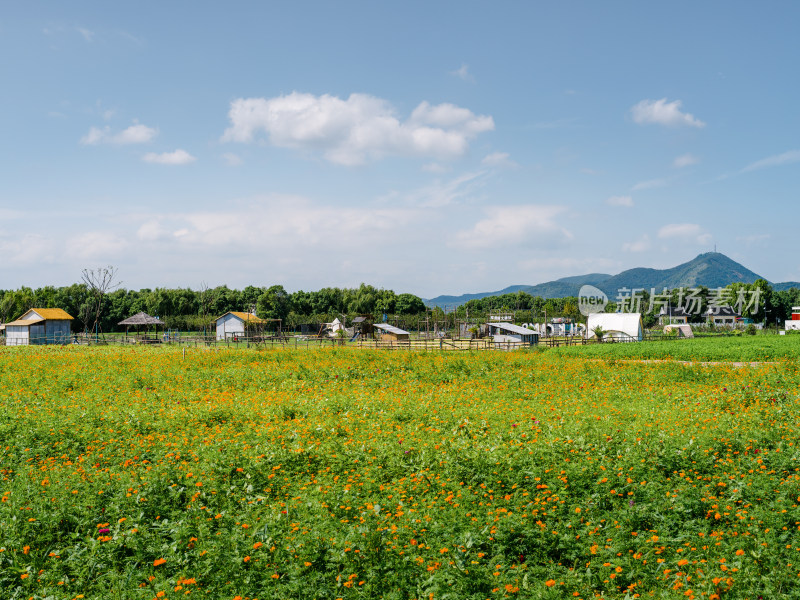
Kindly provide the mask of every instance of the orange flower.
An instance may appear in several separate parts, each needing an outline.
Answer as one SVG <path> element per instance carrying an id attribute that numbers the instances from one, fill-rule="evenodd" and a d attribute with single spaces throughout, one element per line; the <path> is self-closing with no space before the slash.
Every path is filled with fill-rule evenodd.
<path id="1" fill-rule="evenodd" d="M 739 549 L 736 551 L 736 555 L 739 556 L 743 555 L 745 550 Z"/>
<path id="2" fill-rule="evenodd" d="M 550 579 L 546 581 L 545 584 L 547 587 L 551 587 L 555 585 L 557 585 L 556 584 L 555 580 L 551 579 Z"/>
<path id="3" fill-rule="evenodd" d="M 257 542 L 253 545 L 253 549 L 257 549 L 261 547 L 263 545 L 262 542 Z"/>
<path id="4" fill-rule="evenodd" d="M 159 566 L 165 563 L 166 563 L 166 559 L 162 558 L 161 558 L 154 560 L 153 565 L 154 566 Z"/>

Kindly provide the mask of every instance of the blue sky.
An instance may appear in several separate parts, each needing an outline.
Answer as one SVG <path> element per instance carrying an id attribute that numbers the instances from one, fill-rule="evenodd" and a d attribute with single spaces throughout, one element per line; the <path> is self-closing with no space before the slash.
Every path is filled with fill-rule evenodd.
<path id="1" fill-rule="evenodd" d="M 615 273 L 635 266 L 670 267 L 716 248 L 772 281 L 798 280 L 796 200 L 800 182 L 800 94 L 797 75 L 799 3 L 521 2 L 165 3 L 39 2 L 9 4 L 0 9 L 0 133 L 0 289 L 79 282 L 82 269 L 114 264 L 126 288 L 283 285 L 290 291 L 366 283 L 426 297 L 493 290 L 592 272 Z"/>

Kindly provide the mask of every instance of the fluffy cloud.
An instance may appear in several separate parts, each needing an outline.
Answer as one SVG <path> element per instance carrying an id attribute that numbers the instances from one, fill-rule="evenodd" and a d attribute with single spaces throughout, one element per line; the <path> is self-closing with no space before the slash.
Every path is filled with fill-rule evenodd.
<path id="1" fill-rule="evenodd" d="M 691 154 L 685 154 L 675 158 L 673 162 L 673 166 L 677 168 L 682 168 L 693 165 L 699 163 L 699 159 Z"/>
<path id="2" fill-rule="evenodd" d="M 643 100 L 631 108 L 631 115 L 634 121 L 638 124 L 649 124 L 651 123 L 669 126 L 678 126 L 683 125 L 701 128 L 705 126 L 705 123 L 695 118 L 692 114 L 681 112 L 680 108 L 682 103 L 679 99 L 668 103 L 666 98 L 658 100 Z"/>
<path id="3" fill-rule="evenodd" d="M 543 205 L 529 205 L 525 206 L 498 206 L 490 209 L 490 216 L 477 222 L 471 229 L 458 232 L 451 241 L 451 245 L 468 249 L 486 249 L 496 247 L 527 245 L 532 243 L 547 244 L 572 239 L 573 235 L 559 224 L 557 217 L 567 209 L 563 206 Z"/>
<path id="4" fill-rule="evenodd" d="M 769 167 L 778 166 L 798 162 L 800 162 L 800 151 L 794 150 L 783 153 L 783 154 L 771 156 L 757 161 L 749 165 L 742 170 L 743 172 L 747 172 Z"/>
<path id="5" fill-rule="evenodd" d="M 682 224 L 671 224 L 665 225 L 658 230 L 658 237 L 662 239 L 674 239 L 694 241 L 701 245 L 709 243 L 712 238 L 711 234 L 704 231 L 702 227 L 697 224 L 686 223 Z"/>
<path id="6" fill-rule="evenodd" d="M 272 144 L 281 147 L 322 151 L 326 159 L 333 163 L 345 165 L 358 165 L 390 155 L 418 156 L 445 159 L 461 156 L 467 151 L 470 140 L 480 133 L 494 129 L 493 117 L 476 115 L 467 109 L 450 104 L 431 105 L 423 101 L 404 122 L 398 118 L 393 107 L 385 100 L 364 94 L 351 94 L 346 100 L 330 95 L 317 96 L 295 92 L 270 99 L 260 98 L 238 99 L 232 102 L 229 114 L 231 124 L 222 137 L 222 141 L 251 142 L 259 132 L 265 133 Z"/>
<path id="7" fill-rule="evenodd" d="M 608 205 L 613 206 L 632 207 L 634 204 L 633 200 L 631 196 L 612 196 L 607 199 L 606 202 Z"/>
<path id="8" fill-rule="evenodd" d="M 158 135 L 158 129 L 145 126 L 137 123 L 118 133 L 112 133 L 108 125 L 102 129 L 95 127 L 91 127 L 89 131 L 80 141 L 83 145 L 113 144 L 124 145 L 145 143 L 150 141 Z"/>
<path id="9" fill-rule="evenodd" d="M 102 232 L 88 232 L 69 238 L 66 242 L 66 250 L 68 255 L 73 258 L 82 259 L 90 259 L 104 261 L 120 256 L 126 252 L 129 246 L 127 240 L 119 236 L 112 233 Z"/>
<path id="10" fill-rule="evenodd" d="M 649 236 L 645 234 L 635 241 L 631 242 L 624 243 L 622 247 L 623 251 L 627 252 L 638 253 L 643 252 L 649 249 L 651 245 Z"/>
<path id="11" fill-rule="evenodd" d="M 0 253 L 3 257 L 4 266 L 13 267 L 34 265 L 38 267 L 45 263 L 54 263 L 59 254 L 59 250 L 51 238 L 42 235 L 29 233 L 17 238 L 7 238 L 0 232 Z"/>
<path id="12" fill-rule="evenodd" d="M 148 153 L 143 156 L 142 160 L 149 163 L 168 165 L 184 165 L 195 161 L 197 159 L 184 150 L 178 149 L 172 152 L 167 152 L 159 154 L 155 153 Z"/>
<path id="13" fill-rule="evenodd" d="M 297 196 L 271 196 L 257 201 L 243 208 L 217 211 L 201 211 L 190 213 L 152 216 L 142 223 L 136 234 L 139 240 L 151 242 L 167 242 L 196 247 L 268 249 L 277 249 L 295 246 L 300 239 L 308 247 L 320 245 L 326 248 L 375 243 L 384 240 L 386 235 L 415 222 L 421 214 L 415 209 L 326 207 Z M 247 225 L 243 227 L 243 214 Z"/>

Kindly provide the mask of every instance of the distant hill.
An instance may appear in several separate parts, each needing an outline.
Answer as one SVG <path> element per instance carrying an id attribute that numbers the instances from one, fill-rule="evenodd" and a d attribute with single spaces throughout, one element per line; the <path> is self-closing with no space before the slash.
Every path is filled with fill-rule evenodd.
<path id="1" fill-rule="evenodd" d="M 721 253 L 709 252 L 698 255 L 695 259 L 669 269 L 633 268 L 614 275 L 596 273 L 562 278 L 557 280 L 536 285 L 514 285 L 499 291 L 438 297 L 424 300 L 427 306 L 453 307 L 463 304 L 470 300 L 522 291 L 532 295 L 547 298 L 577 296 L 582 285 L 593 285 L 604 291 L 612 300 L 621 288 L 631 289 L 638 288 L 661 290 L 665 288 L 692 287 L 704 286 L 710 288 L 723 287 L 735 282 L 751 283 L 762 277 Z M 800 286 L 797 282 L 773 284 L 774 290 L 782 290 Z"/>

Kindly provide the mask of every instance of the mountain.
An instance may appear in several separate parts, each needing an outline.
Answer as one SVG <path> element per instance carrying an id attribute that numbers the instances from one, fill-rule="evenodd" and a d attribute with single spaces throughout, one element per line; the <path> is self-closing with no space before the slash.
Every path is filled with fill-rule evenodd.
<path id="1" fill-rule="evenodd" d="M 550 298 L 577 296 L 582 285 L 592 285 L 604 291 L 610 299 L 614 299 L 622 288 L 642 288 L 648 290 L 654 288 L 659 292 L 665 288 L 692 287 L 704 286 L 710 289 L 726 286 L 731 283 L 738 282 L 751 283 L 762 277 L 721 253 L 709 252 L 699 255 L 693 260 L 668 269 L 635 268 L 613 275 L 595 273 L 586 275 L 565 277 L 554 281 L 529 286 L 517 285 L 493 292 L 466 294 L 459 296 L 441 296 L 424 300 L 426 305 L 452 308 L 470 300 L 522 291 L 535 296 Z M 776 290 L 800 287 L 800 283 L 789 282 L 773 285 Z"/>
<path id="2" fill-rule="evenodd" d="M 648 290 L 654 288 L 659 292 L 664 288 L 671 289 L 681 287 L 688 288 L 702 286 L 709 288 L 724 287 L 731 283 L 738 282 L 751 283 L 762 277 L 721 253 L 709 252 L 698 255 L 695 259 L 672 268 L 663 270 L 643 268 L 628 269 L 597 286 L 607 294 L 616 296 L 618 290 L 625 288 L 644 288 Z"/>

